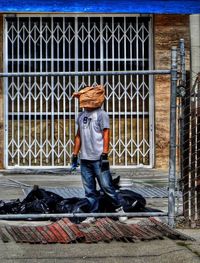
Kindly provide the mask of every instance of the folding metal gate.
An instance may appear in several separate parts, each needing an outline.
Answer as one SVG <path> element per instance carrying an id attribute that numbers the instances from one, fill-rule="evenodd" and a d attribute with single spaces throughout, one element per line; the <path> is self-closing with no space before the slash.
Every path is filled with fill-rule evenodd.
<path id="1" fill-rule="evenodd" d="M 104 108 L 110 116 L 111 128 L 110 158 L 111 164 L 115 167 L 135 167 L 139 166 L 152 167 L 154 142 L 153 137 L 153 108 L 154 100 L 153 93 L 152 76 L 148 75 L 125 75 L 85 76 L 48 76 L 10 77 L 5 79 L 5 92 L 6 96 L 5 111 L 5 140 L 6 144 L 5 155 L 5 165 L 8 169 L 14 166 L 27 167 L 65 167 L 69 165 L 73 147 L 73 142 L 75 131 L 75 119 L 79 111 L 78 102 L 72 99 L 72 93 L 87 85 L 103 84 L 106 91 L 106 100 Z M 151 69 L 152 62 L 151 29 L 151 17 L 119 16 L 114 17 L 108 16 L 77 16 L 73 15 L 40 17 L 36 16 L 26 17 L 22 15 L 15 17 L 5 17 L 5 60 L 4 71 L 9 73 L 20 72 L 74 72 L 111 71 L 146 70 Z"/>

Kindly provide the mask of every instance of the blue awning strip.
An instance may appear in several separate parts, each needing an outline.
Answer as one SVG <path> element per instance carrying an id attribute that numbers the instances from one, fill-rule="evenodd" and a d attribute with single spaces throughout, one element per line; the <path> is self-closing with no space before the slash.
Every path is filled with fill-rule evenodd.
<path id="1" fill-rule="evenodd" d="M 164 0 L 160 1 L 156 0 L 119 0 L 84 0 L 86 1 L 80 0 L 28 0 L 0 0 L 0 12 L 3 13 L 20 13 L 24 13 L 29 12 L 33 13 L 44 12 L 50 12 L 85 13 L 121 13 L 144 14 L 200 14 L 200 1 L 198 0 L 195 1 L 191 0 Z"/>

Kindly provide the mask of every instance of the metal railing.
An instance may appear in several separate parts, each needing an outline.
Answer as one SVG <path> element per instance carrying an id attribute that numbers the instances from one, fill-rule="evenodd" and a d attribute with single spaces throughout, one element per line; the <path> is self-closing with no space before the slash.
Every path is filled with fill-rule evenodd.
<path id="1" fill-rule="evenodd" d="M 145 75 L 143 74 L 150 75 L 167 74 L 171 75 L 171 85 L 170 118 L 170 146 L 169 169 L 169 183 L 168 206 L 168 213 L 162 212 L 136 213 L 126 213 L 122 215 L 135 216 L 168 216 L 168 221 L 169 225 L 174 226 L 175 224 L 175 193 L 176 171 L 176 106 L 177 68 L 177 48 L 172 46 L 171 55 L 171 70 L 154 70 L 132 71 L 119 71 L 108 72 L 104 71 L 94 72 L 29 72 L 23 73 L 19 72 L 13 73 L 0 73 L 0 77 L 6 77 L 23 76 L 67 76 L 90 75 Z M 32 217 L 35 218 L 46 218 L 51 216 L 54 217 L 60 217 L 62 214 L 51 215 L 31 215 L 1 215 L 0 219 L 19 219 Z M 83 213 L 85 214 L 63 214 L 61 216 L 76 217 L 74 216 L 80 217 L 89 215 L 96 216 L 119 216 L 122 214 L 112 213 L 103 213 L 89 214 Z"/>
<path id="2" fill-rule="evenodd" d="M 168 69 L 164 70 L 149 70 L 129 71 L 92 71 L 86 72 L 88 71 L 80 72 L 18 72 L 4 73 L 0 73 L 0 77 L 24 77 L 43 76 L 57 76 L 55 77 L 64 76 L 107 76 L 112 75 L 110 76 L 119 75 L 147 75 L 167 74 L 171 74 L 171 70 L 166 70 Z"/>

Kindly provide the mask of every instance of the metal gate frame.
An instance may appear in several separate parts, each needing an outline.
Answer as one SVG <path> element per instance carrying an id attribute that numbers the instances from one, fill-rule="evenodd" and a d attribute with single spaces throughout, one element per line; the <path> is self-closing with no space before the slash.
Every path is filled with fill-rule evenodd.
<path id="1" fill-rule="evenodd" d="M 116 165 L 116 167 L 121 168 L 136 168 L 141 167 L 152 168 L 154 165 L 154 100 L 153 83 L 153 79 L 151 75 L 149 75 L 149 153 L 149 163 L 148 165 L 144 164 L 144 165 L 140 164 L 126 165 Z M 17 169 L 15 168 L 26 169 L 28 168 L 33 169 L 42 169 L 55 168 L 57 167 L 62 168 L 67 166 L 44 166 L 46 165 L 40 166 L 27 166 L 23 165 L 17 166 L 9 166 L 8 161 L 8 154 L 5 150 L 4 166 L 9 169 Z M 8 106 L 7 97 L 8 97 L 7 90 L 5 90 L 5 94 L 6 102 L 4 108 L 5 106 L 5 149 L 8 149 L 8 118 L 7 114 L 8 110 Z M 133 16 L 134 17 L 138 17 L 135 15 L 122 15 L 124 14 L 117 15 L 109 14 L 105 16 L 111 17 L 109 16 L 116 17 L 121 17 L 125 16 L 129 17 Z M 153 51 L 152 50 L 152 32 L 149 32 L 149 50 Z M 150 66 L 150 70 L 152 67 L 152 52 L 149 52 L 149 60 L 151 61 Z M 68 76 L 66 75 L 56 73 L 55 75 L 43 75 L 46 76 Z M 77 17 L 76 16 L 87 17 L 87 15 L 77 15 L 71 14 L 67 16 Z M 88 16 L 96 17 L 94 16 L 101 17 L 102 15 L 94 14 Z M 16 16 L 22 17 L 26 17 L 26 15 L 21 14 Z M 7 87 L 7 80 L 6 78 L 4 85 L 4 87 Z M 6 68 L 6 62 L 4 58 L 4 68 Z M 30 16 L 37 17 L 39 16 L 38 15 L 32 15 Z M 55 15 L 51 15 L 50 17 L 56 17 Z M 83 72 L 79 76 L 84 76 Z M 78 75 L 74 75 L 77 79 Z M 152 30 L 152 26 L 151 25 L 150 30 Z M 94 75 L 93 76 L 98 76 L 98 74 Z M 71 75 L 67 75 L 69 76 L 73 76 L 73 74 Z M 19 77 L 18 73 L 16 76 Z M 92 76 L 91 74 L 89 75 L 86 76 Z M 121 74 L 122 75 L 128 75 L 126 74 Z M 75 106 L 78 108 L 78 105 Z M 7 47 L 7 43 L 5 46 Z M 36 76 L 40 76 L 42 75 L 38 75 Z M 77 112 L 74 113 L 77 114 Z M 6 36 L 5 39 L 6 41 Z M 113 148 L 115 147 L 114 145 Z M 139 152 L 139 147 L 138 150 Z"/>

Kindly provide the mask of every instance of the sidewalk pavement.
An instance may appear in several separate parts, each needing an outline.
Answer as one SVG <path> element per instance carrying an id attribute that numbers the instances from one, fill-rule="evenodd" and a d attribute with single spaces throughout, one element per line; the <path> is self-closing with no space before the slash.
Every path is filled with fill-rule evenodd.
<path id="1" fill-rule="evenodd" d="M 22 263 L 26 262 L 33 263 L 37 262 L 42 263 L 50 262 L 68 263 L 91 262 L 100 263 L 104 262 L 121 263 L 131 262 L 144 263 L 159 262 L 163 263 L 168 262 L 173 263 L 193 263 L 200 262 L 200 229 L 178 229 L 179 231 L 196 239 L 195 241 L 185 241 L 165 239 L 161 240 L 141 241 L 134 243 L 129 243 L 114 241 L 107 243 L 102 242 L 95 244 L 84 244 L 80 243 L 70 244 L 48 244 L 44 245 L 38 244 L 16 243 L 13 241 L 5 243 L 0 239 L 0 263 Z M 29 174 L 23 174 L 17 175 L 13 174 L 11 175 L 0 175 L 0 200 L 7 200 L 19 198 L 23 199 L 24 195 L 19 184 L 16 184 L 15 181 L 19 182 L 23 184 L 32 185 L 59 187 L 74 187 L 81 186 L 80 174 L 66 175 L 57 175 L 53 174 L 49 175 Z M 157 183 L 162 181 L 162 185 L 167 180 L 158 174 L 154 175 L 150 178 L 145 173 L 141 176 L 137 175 L 135 178 L 133 175 L 125 173 L 126 175 L 122 178 L 129 178 L 134 180 L 136 177 L 140 180 L 148 180 L 148 182 Z M 48 221 L 33 222 L 21 221 L 4 221 L 0 221 L 0 225 L 10 224 L 19 225 L 44 225 L 50 222 Z M 156 200 L 151 199 L 146 201 L 153 207 L 166 209 L 167 201 L 162 199 Z M 129 219 L 129 222 L 133 222 L 137 219 Z"/>

